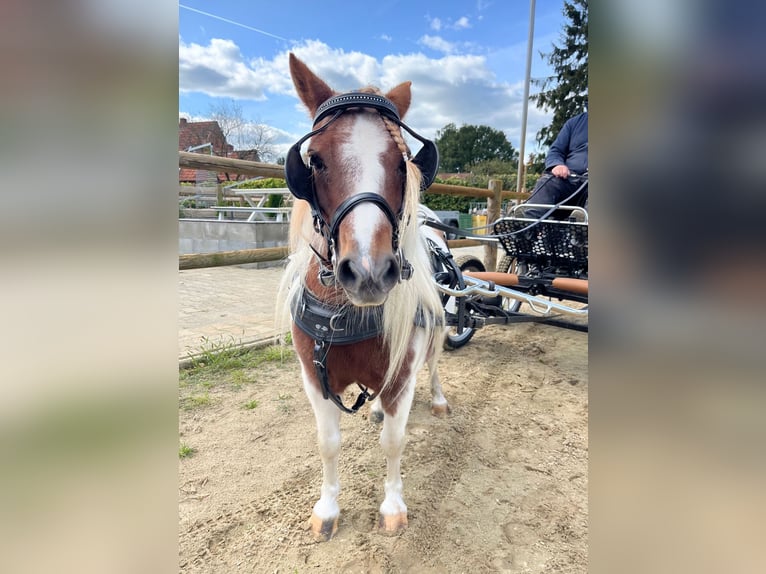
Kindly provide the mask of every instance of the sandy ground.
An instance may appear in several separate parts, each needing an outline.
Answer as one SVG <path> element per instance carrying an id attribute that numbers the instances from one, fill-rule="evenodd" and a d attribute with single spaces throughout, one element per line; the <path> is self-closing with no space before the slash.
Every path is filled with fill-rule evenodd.
<path id="1" fill-rule="evenodd" d="M 321 463 L 316 445 L 313 413 L 302 391 L 297 360 L 293 357 L 236 374 L 240 384 L 210 387 L 208 403 L 179 412 L 181 442 L 197 450 L 191 457 L 179 459 L 179 571 L 187 573 L 302 572 L 335 573 L 587 572 L 587 491 L 588 425 L 587 334 L 549 326 L 524 324 L 508 327 L 492 326 L 481 329 L 464 349 L 444 352 L 439 367 L 446 396 L 454 410 L 446 420 L 430 416 L 427 371 L 421 372 L 408 427 L 408 442 L 402 461 L 405 499 L 409 509 L 409 528 L 397 538 L 376 533 L 377 509 L 382 499 L 385 462 L 378 443 L 379 428 L 366 419 L 368 408 L 342 419 L 340 522 L 336 537 L 328 543 L 315 543 L 305 528 L 321 484 Z M 257 401 L 256 408 L 243 408 L 250 401 Z M 344 402 L 354 402 L 351 389 Z"/>

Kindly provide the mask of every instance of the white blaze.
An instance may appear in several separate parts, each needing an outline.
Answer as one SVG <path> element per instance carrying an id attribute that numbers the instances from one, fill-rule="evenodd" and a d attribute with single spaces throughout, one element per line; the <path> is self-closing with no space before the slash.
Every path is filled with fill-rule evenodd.
<path id="1" fill-rule="evenodd" d="M 383 128 L 379 116 L 363 114 L 354 122 L 349 139 L 342 147 L 341 154 L 344 167 L 347 171 L 351 190 L 355 194 L 367 192 L 379 194 L 385 182 L 385 173 L 381 159 L 389 144 L 390 134 Z M 387 224 L 387 218 L 378 206 L 368 202 L 364 202 L 354 207 L 348 218 L 354 229 L 354 238 L 358 245 L 362 264 L 367 266 L 373 232 L 380 226 Z"/>

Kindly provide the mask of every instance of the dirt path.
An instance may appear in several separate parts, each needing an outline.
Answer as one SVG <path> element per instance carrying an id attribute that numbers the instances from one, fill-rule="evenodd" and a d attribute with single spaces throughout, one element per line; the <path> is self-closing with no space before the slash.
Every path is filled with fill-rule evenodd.
<path id="1" fill-rule="evenodd" d="M 587 334 L 552 327 L 524 324 L 513 327 L 486 327 L 463 349 L 445 353 L 439 365 L 444 389 L 454 411 L 446 420 L 430 416 L 426 371 L 421 374 L 408 426 L 408 442 L 402 464 L 410 528 L 398 537 L 389 538 L 374 532 L 386 465 L 377 441 L 379 429 L 366 419 L 367 409 L 342 419 L 340 522 L 336 537 L 328 543 L 315 544 L 304 527 L 321 484 L 321 465 L 316 445 L 313 414 L 303 394 L 297 362 L 292 356 L 282 364 L 271 362 L 235 373 L 236 385 L 212 385 L 197 406 L 189 407 L 190 388 L 180 389 L 187 408 L 180 411 L 181 441 L 197 451 L 180 462 L 180 571 L 190 573 L 298 572 L 334 573 L 587 572 Z"/>

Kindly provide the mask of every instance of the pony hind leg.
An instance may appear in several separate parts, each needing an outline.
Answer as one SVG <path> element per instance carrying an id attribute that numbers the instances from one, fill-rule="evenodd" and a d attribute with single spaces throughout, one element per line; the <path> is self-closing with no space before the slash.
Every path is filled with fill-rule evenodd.
<path id="1" fill-rule="evenodd" d="M 440 354 L 440 347 L 434 347 L 429 356 L 427 362 L 430 377 L 431 403 L 431 415 L 441 418 L 451 414 L 451 408 L 444 394 L 440 381 L 438 370 L 438 361 Z M 376 424 L 383 422 L 384 418 L 384 413 L 379 396 L 370 404 L 369 420 Z"/>
<path id="2" fill-rule="evenodd" d="M 380 443 L 386 458 L 387 471 L 384 489 L 385 497 L 380 507 L 379 530 L 383 534 L 396 535 L 408 526 L 407 509 L 403 499 L 403 485 L 401 475 L 401 459 L 405 444 L 405 430 L 414 394 L 415 377 L 411 376 L 406 383 L 406 387 L 402 391 L 397 403 L 395 412 L 386 412 L 380 437 Z"/>
<path id="3" fill-rule="evenodd" d="M 341 444 L 340 423 L 341 412 L 330 400 L 325 400 L 319 390 L 302 369 L 304 386 L 305 390 L 313 409 L 316 421 L 318 445 L 322 462 L 323 479 L 320 499 L 314 504 L 309 524 L 314 539 L 318 541 L 329 541 L 337 531 L 340 511 L 337 500 L 340 492 L 340 485 L 338 471 L 338 462 Z"/>
<path id="4" fill-rule="evenodd" d="M 381 402 L 380 397 L 376 397 L 370 405 L 369 420 L 373 423 L 378 424 L 383 422 L 384 418 L 384 414 Z"/>
<path id="5" fill-rule="evenodd" d="M 441 418 L 445 417 L 451 413 L 451 408 L 445 396 L 441 385 L 437 366 L 441 347 L 441 341 L 439 341 L 439 347 L 433 346 L 427 361 L 430 378 L 431 396 L 431 411 L 432 415 Z"/>

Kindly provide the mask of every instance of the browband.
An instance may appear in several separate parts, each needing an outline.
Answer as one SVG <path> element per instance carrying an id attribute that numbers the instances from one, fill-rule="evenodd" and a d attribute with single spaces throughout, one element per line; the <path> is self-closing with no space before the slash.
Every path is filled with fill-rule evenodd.
<path id="1" fill-rule="evenodd" d="M 331 97 L 318 107 L 312 124 L 315 125 L 324 117 L 338 109 L 346 109 L 357 106 L 374 108 L 385 115 L 399 122 L 400 118 L 396 106 L 389 100 L 382 96 L 375 94 L 360 92 L 350 92 Z"/>

